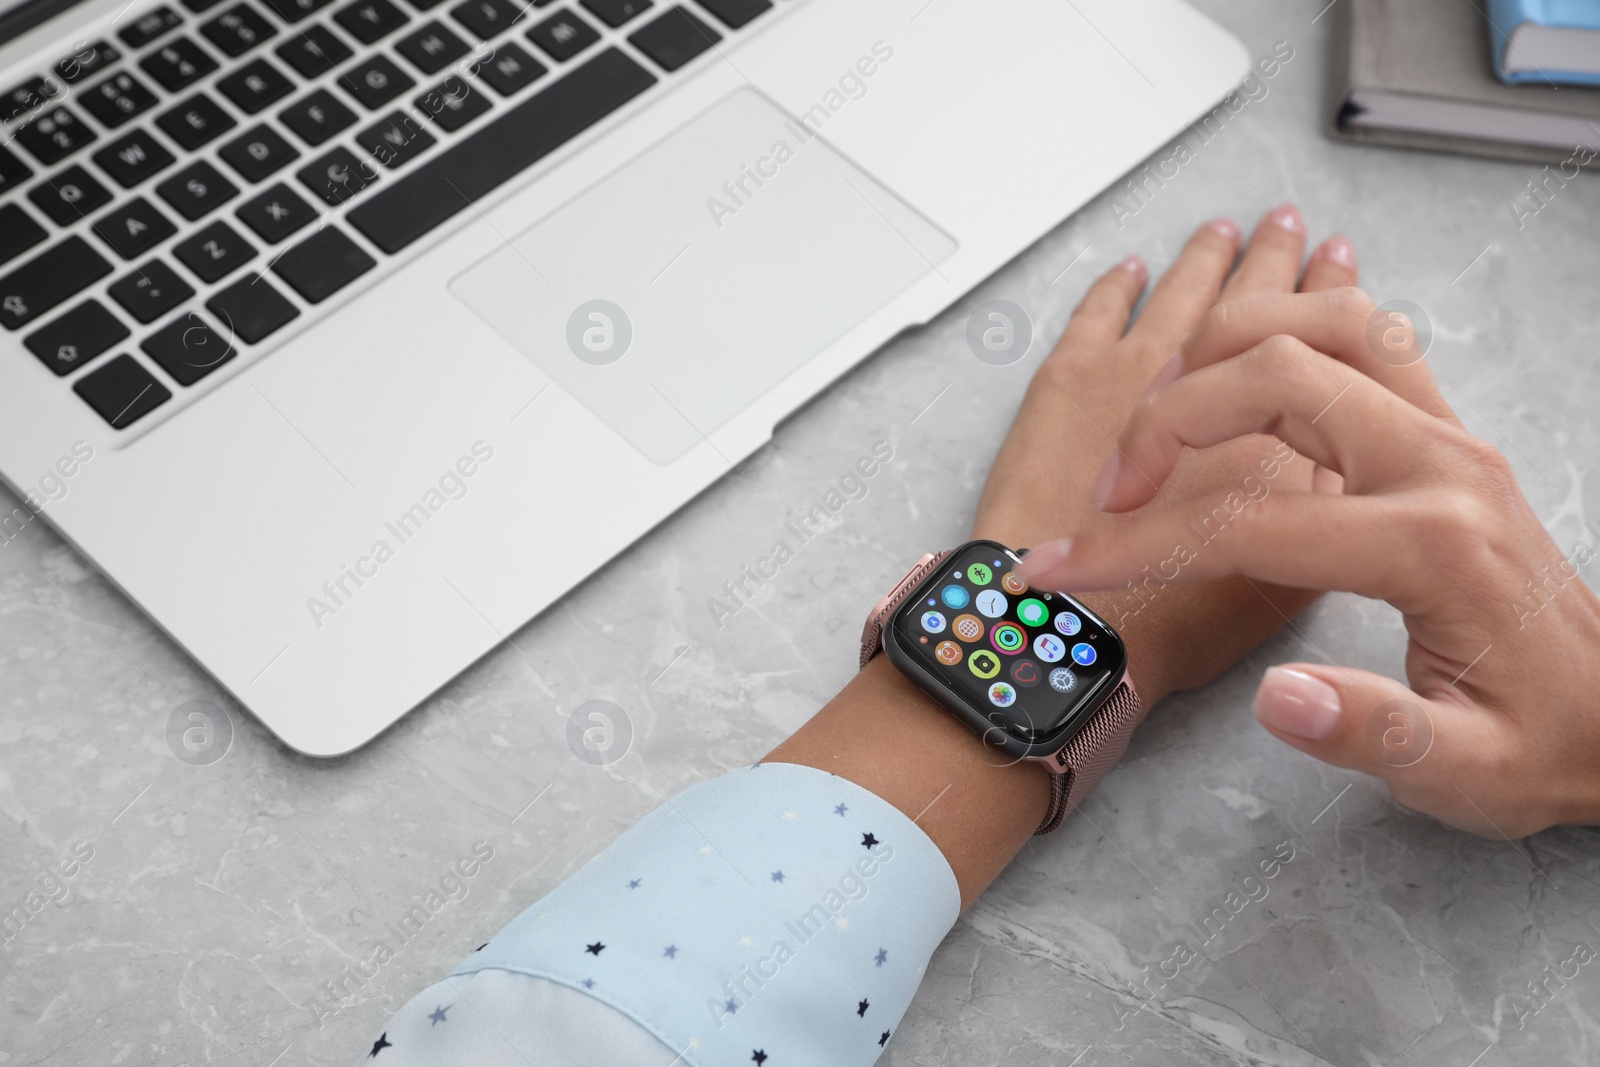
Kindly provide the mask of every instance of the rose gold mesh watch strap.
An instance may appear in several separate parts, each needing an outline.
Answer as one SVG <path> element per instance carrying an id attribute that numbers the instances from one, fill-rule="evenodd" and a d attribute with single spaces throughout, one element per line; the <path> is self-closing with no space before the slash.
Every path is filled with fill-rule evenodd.
<path id="1" fill-rule="evenodd" d="M 940 566 L 951 552 L 926 553 L 878 604 L 870 614 L 863 631 L 858 669 L 864 669 L 881 648 L 883 628 L 908 594 Z"/>
<path id="2" fill-rule="evenodd" d="M 1130 681 L 1126 677 L 1071 741 L 1052 757 L 1052 790 L 1050 806 L 1035 835 L 1046 834 L 1058 828 L 1100 781 L 1120 760 L 1127 748 L 1134 728 L 1140 719 L 1141 703 Z"/>

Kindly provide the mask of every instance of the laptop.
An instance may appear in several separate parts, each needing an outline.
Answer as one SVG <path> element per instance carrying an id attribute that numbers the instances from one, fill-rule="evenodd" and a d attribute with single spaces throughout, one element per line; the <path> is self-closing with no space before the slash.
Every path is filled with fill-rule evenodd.
<path id="1" fill-rule="evenodd" d="M 0 543 L 48 522 L 287 746 L 330 757 L 367 742 L 768 440 L 775 425 L 896 334 L 939 313 L 1170 138 L 1239 82 L 1249 61 L 1239 42 L 1176 0 L 0 0 L 0 100 L 0 474 L 24 504 L 0 519 Z"/>

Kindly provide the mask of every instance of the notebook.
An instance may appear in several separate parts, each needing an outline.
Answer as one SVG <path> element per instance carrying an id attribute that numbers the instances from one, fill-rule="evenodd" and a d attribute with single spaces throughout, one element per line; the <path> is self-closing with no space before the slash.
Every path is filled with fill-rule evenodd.
<path id="1" fill-rule="evenodd" d="M 1498 77 L 1509 84 L 1567 84 L 1600 86 L 1600 0 L 1489 0 L 1490 39 Z"/>

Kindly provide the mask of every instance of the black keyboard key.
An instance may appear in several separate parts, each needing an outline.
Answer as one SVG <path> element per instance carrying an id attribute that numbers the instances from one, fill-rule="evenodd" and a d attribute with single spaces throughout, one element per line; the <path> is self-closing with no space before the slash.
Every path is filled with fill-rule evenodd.
<path id="1" fill-rule="evenodd" d="M 105 126 L 113 129 L 154 106 L 158 102 L 153 93 L 130 74 L 124 72 L 115 74 L 80 94 L 82 105 Z"/>
<path id="2" fill-rule="evenodd" d="M 54 107 L 16 132 L 15 139 L 44 165 L 52 165 L 95 139 L 95 134 L 63 107 Z"/>
<path id="3" fill-rule="evenodd" d="M 89 299 L 25 338 L 24 343 L 29 350 L 58 376 L 64 376 L 98 356 L 129 336 L 131 332 L 120 320 L 96 300 Z"/>
<path id="4" fill-rule="evenodd" d="M 260 182 L 298 157 L 300 153 L 275 131 L 265 125 L 256 127 L 220 148 L 219 155 L 249 182 Z"/>
<path id="5" fill-rule="evenodd" d="M 160 260 L 150 260 L 128 275 L 108 286 L 108 293 L 140 323 L 148 323 L 176 307 L 194 294 L 194 290 L 177 275 L 175 271 Z"/>
<path id="6" fill-rule="evenodd" d="M 773 7 L 771 0 L 700 0 L 700 4 L 731 29 L 740 29 Z"/>
<path id="7" fill-rule="evenodd" d="M 600 33 L 574 12 L 563 11 L 541 22 L 528 32 L 527 37 L 553 59 L 564 62 L 599 40 Z"/>
<path id="8" fill-rule="evenodd" d="M 376 261 L 339 230 L 331 226 L 321 230 L 277 258 L 272 269 L 309 303 L 319 303 L 377 265 Z"/>
<path id="9" fill-rule="evenodd" d="M 293 24 L 326 6 L 331 0 L 265 0 L 267 6 L 286 22 Z"/>
<path id="10" fill-rule="evenodd" d="M 668 72 L 676 71 L 721 40 L 722 35 L 681 5 L 670 10 L 631 35 L 628 40 Z"/>
<path id="11" fill-rule="evenodd" d="M 29 192 L 29 199 L 60 226 L 69 226 L 110 201 L 111 193 L 81 166 L 75 165 L 49 178 Z"/>
<path id="12" fill-rule="evenodd" d="M 298 316 L 301 312 L 267 281 L 252 272 L 213 296 L 205 305 L 218 319 L 226 332 L 249 344 L 257 343 Z"/>
<path id="13" fill-rule="evenodd" d="M 620 26 L 652 6 L 654 0 L 582 0 L 583 6 L 609 26 L 615 28 Z"/>
<path id="14" fill-rule="evenodd" d="M 365 44 L 371 44 L 408 22 L 408 17 L 396 6 L 388 0 L 357 0 L 334 14 L 334 19 L 359 41 Z"/>
<path id="15" fill-rule="evenodd" d="M 72 389 L 115 429 L 124 428 L 170 399 L 171 393 L 131 356 L 122 353 L 106 365 L 78 380 Z"/>
<path id="16" fill-rule="evenodd" d="M 290 93 L 294 87 L 290 80 L 265 59 L 258 58 L 217 81 L 216 87 L 246 114 L 254 114 Z"/>
<path id="17" fill-rule="evenodd" d="M 95 153 L 92 159 L 124 188 L 130 188 L 174 163 L 175 157 L 158 143 L 145 130 L 137 129 Z"/>
<path id="18" fill-rule="evenodd" d="M 130 25 L 119 32 L 118 37 L 129 47 L 136 50 L 142 48 L 182 23 L 182 17 L 170 8 L 163 6 L 145 13 Z"/>
<path id="19" fill-rule="evenodd" d="M 236 215 L 262 239 L 274 245 L 317 219 L 317 212 L 284 184 L 280 183 L 270 188 L 236 210 Z"/>
<path id="20" fill-rule="evenodd" d="M 157 117 L 156 124 L 170 137 L 184 149 L 190 151 L 196 150 L 236 125 L 236 121 L 211 99 L 203 94 L 197 94 Z"/>
<path id="21" fill-rule="evenodd" d="M 20 265 L 0 280 L 0 324 L 9 330 L 16 330 L 110 272 L 112 266 L 81 237 L 71 236 Z"/>
<path id="22" fill-rule="evenodd" d="M 274 35 L 278 32 L 256 11 L 248 5 L 240 3 L 201 25 L 201 33 L 229 57 L 238 57 Z"/>
<path id="23" fill-rule="evenodd" d="M 468 52 L 468 45 L 459 37 L 436 21 L 432 21 L 395 42 L 395 48 L 407 59 L 425 74 L 434 74 L 456 59 Z"/>
<path id="24" fill-rule="evenodd" d="M 125 260 L 131 260 L 142 255 L 176 232 L 174 224 L 144 198 L 135 198 L 98 219 L 93 226 L 95 233 Z"/>
<path id="25" fill-rule="evenodd" d="M 32 175 L 32 170 L 15 155 L 3 147 L 0 147 L 0 197 L 13 191 Z"/>
<path id="26" fill-rule="evenodd" d="M 492 55 L 474 67 L 473 73 L 492 86 L 503 96 L 509 96 L 519 91 L 547 72 L 547 68 L 514 43 L 508 41 L 496 46 Z"/>
<path id="27" fill-rule="evenodd" d="M 14 124 L 18 124 L 41 111 L 52 103 L 63 99 L 67 94 L 66 87 L 55 77 L 36 76 L 6 92 L 0 100 L 0 120 Z"/>
<path id="28" fill-rule="evenodd" d="M 455 132 L 472 120 L 490 110 L 491 106 L 486 94 L 456 76 L 451 76 L 439 85 L 415 99 L 414 105 L 435 123 L 448 132 Z"/>
<path id="29" fill-rule="evenodd" d="M 206 161 L 197 161 L 156 187 L 157 193 L 189 221 L 197 219 L 238 194 L 238 189 Z"/>
<path id="30" fill-rule="evenodd" d="M 368 150 L 372 158 L 385 167 L 393 169 L 403 165 L 437 142 L 434 137 L 420 128 L 416 119 L 400 111 L 394 111 L 378 123 L 358 134 L 356 139 L 360 145 Z"/>
<path id="31" fill-rule="evenodd" d="M 0 264 L 7 262 L 22 252 L 44 240 L 47 232 L 20 207 L 14 204 L 0 203 Z"/>
<path id="32" fill-rule="evenodd" d="M 222 0 L 182 0 L 183 6 L 192 12 L 197 14 L 202 13 L 216 6 Z"/>
<path id="33" fill-rule="evenodd" d="M 525 14 L 526 6 L 514 0 L 466 0 L 450 9 L 451 16 L 480 39 L 488 40 L 519 20 Z"/>
<path id="34" fill-rule="evenodd" d="M 297 171 L 297 177 L 310 191 L 331 205 L 337 205 L 347 200 L 377 181 L 377 176 L 369 161 L 358 157 L 347 148 L 340 146 Z"/>
<path id="35" fill-rule="evenodd" d="M 169 92 L 177 92 L 187 87 L 217 68 L 217 63 L 189 38 L 181 37 L 170 41 L 141 60 L 139 67 Z"/>
<path id="36" fill-rule="evenodd" d="M 194 312 L 190 312 L 169 323 L 143 341 L 140 346 L 164 371 L 182 386 L 191 386 L 234 357 L 236 350 L 228 339 L 216 332 L 204 318 Z"/>
<path id="37" fill-rule="evenodd" d="M 72 84 L 99 73 L 120 58 L 122 54 L 118 48 L 106 41 L 100 40 L 78 47 L 75 52 L 56 63 L 54 70 L 62 81 Z"/>
<path id="38" fill-rule="evenodd" d="M 257 251 L 228 224 L 219 220 L 212 223 L 193 236 L 178 243 L 173 249 L 173 255 L 204 282 L 214 283 L 255 257 Z"/>
<path id="39" fill-rule="evenodd" d="M 614 48 L 607 49 L 559 80 L 496 117 L 492 122 L 350 210 L 348 221 L 386 252 L 395 253 L 654 85 L 658 80 L 633 59 Z"/>
<path id="40" fill-rule="evenodd" d="M 278 56 L 305 78 L 316 78 L 353 55 L 352 50 L 323 25 L 315 24 L 300 30 L 295 38 L 279 46 L 276 51 Z"/>
<path id="41" fill-rule="evenodd" d="M 408 0 L 411 6 L 422 12 L 426 12 L 431 10 L 437 6 L 443 0 Z M 551 0 L 533 0 L 535 5 L 540 5 L 551 2 Z"/>
<path id="42" fill-rule="evenodd" d="M 339 75 L 338 85 L 368 109 L 377 109 L 416 84 L 414 80 L 389 59 L 381 53 Z"/>
<path id="43" fill-rule="evenodd" d="M 356 114 L 325 89 L 319 89 L 279 114 L 279 119 L 304 141 L 314 147 L 321 144 L 356 121 Z"/>

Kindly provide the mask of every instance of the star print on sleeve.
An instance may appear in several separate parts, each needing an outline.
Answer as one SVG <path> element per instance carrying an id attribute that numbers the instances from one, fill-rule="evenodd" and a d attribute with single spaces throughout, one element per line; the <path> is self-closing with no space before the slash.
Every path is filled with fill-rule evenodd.
<path id="1" fill-rule="evenodd" d="M 671 959 L 675 959 L 678 952 L 678 947 L 674 944 L 666 947 L 663 952 L 663 956 Z"/>
<path id="2" fill-rule="evenodd" d="M 386 1030 L 373 1045 L 372 1049 L 369 1053 L 368 1058 L 375 1058 L 382 1049 L 392 1047 L 392 1043 L 387 1040 Z"/>
<path id="3" fill-rule="evenodd" d="M 431 1021 L 430 1028 L 437 1025 L 438 1023 L 447 1021 L 447 1012 L 451 1006 L 438 1006 L 428 1017 Z"/>
<path id="4" fill-rule="evenodd" d="M 858 1005 L 857 1011 L 858 1017 L 863 1019 L 870 1005 L 868 999 L 862 999 Z"/>
<path id="5" fill-rule="evenodd" d="M 892 1033 L 888 1030 L 885 1030 L 880 1037 L 878 1043 L 880 1047 L 884 1046 L 887 1042 Z"/>
<path id="6" fill-rule="evenodd" d="M 591 989 L 594 987 L 595 983 L 593 979 L 585 978 L 581 984 L 587 989 Z"/>
<path id="7" fill-rule="evenodd" d="M 782 883 L 785 878 L 784 872 L 781 870 L 777 870 L 771 873 L 771 881 L 775 883 Z"/>
<path id="8" fill-rule="evenodd" d="M 879 843 L 878 839 L 870 832 L 864 834 L 861 842 L 862 846 L 868 849 L 869 851 Z"/>
<path id="9" fill-rule="evenodd" d="M 844 803 L 839 803 L 833 810 L 835 814 L 843 818 L 848 810 L 848 805 Z"/>
<path id="10" fill-rule="evenodd" d="M 598 957 L 606 946 L 601 942 L 597 942 L 587 945 L 585 951 Z"/>
<path id="11" fill-rule="evenodd" d="M 876 966 L 881 968 L 887 960 L 888 954 L 886 949 L 880 948 L 874 959 Z"/>
<path id="12" fill-rule="evenodd" d="M 627 883 L 627 887 L 631 890 L 638 889 L 642 882 L 642 879 L 636 878 L 631 880 Z"/>
<path id="13" fill-rule="evenodd" d="M 751 1058 L 753 1062 L 759 1065 L 763 1064 L 768 1058 L 767 1054 L 762 1050 L 754 1050 Z"/>

